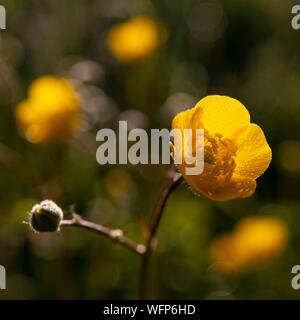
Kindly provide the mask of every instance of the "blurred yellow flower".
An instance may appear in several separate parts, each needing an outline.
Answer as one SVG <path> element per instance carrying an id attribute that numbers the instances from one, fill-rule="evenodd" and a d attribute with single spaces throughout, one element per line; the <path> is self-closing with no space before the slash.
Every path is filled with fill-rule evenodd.
<path id="1" fill-rule="evenodd" d="M 165 37 L 165 31 L 159 23 L 148 17 L 144 16 L 137 16 L 127 21 L 119 24 L 111 28 L 107 36 L 107 44 L 110 50 L 115 57 L 122 62 L 130 62 L 147 56 L 154 52 L 164 39 Z"/>
<path id="2" fill-rule="evenodd" d="M 53 141 L 64 141 L 71 136 L 74 131 L 78 128 L 80 120 L 81 112 L 80 100 L 71 84 L 68 80 L 51 76 L 43 76 L 32 83 L 29 89 L 28 98 L 20 103 L 17 107 L 15 112 L 17 123 L 20 129 L 24 134 L 27 140 L 33 143 L 41 143 Z"/>
<path id="3" fill-rule="evenodd" d="M 230 274 L 240 272 L 257 264 L 265 262 L 271 259 L 281 253 L 286 248 L 288 239 L 288 231 L 286 226 L 280 219 L 273 217 L 249 217 L 244 219 L 237 224 L 235 229 L 232 233 L 221 236 L 213 241 L 211 248 L 211 255 L 216 269 L 224 273 Z"/>
<path id="4" fill-rule="evenodd" d="M 204 129 L 204 169 L 201 175 L 185 175 L 186 163 L 177 166 L 186 180 L 196 192 L 211 199 L 221 201 L 248 197 L 252 195 L 256 188 L 256 180 L 268 167 L 272 157 L 272 153 L 261 128 L 257 125 L 250 122 L 250 116 L 245 106 L 235 99 L 225 96 L 208 96 L 199 101 L 194 108 L 187 110 L 176 115 L 172 123 L 173 129 L 179 129 L 183 131 L 185 129 Z M 183 152 L 184 154 L 189 145 L 188 141 L 183 141 Z M 192 152 L 195 155 L 195 141 L 193 141 Z"/>

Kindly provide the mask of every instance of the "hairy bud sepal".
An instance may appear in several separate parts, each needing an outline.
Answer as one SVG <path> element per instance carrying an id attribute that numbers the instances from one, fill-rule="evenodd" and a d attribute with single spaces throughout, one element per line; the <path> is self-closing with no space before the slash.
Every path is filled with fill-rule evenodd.
<path id="1" fill-rule="evenodd" d="M 36 232 L 55 232 L 59 231 L 60 224 L 63 218 L 63 213 L 62 209 L 58 206 L 51 200 L 45 200 L 40 203 L 35 205 L 31 210 L 29 218 L 29 224 L 32 230 Z"/>

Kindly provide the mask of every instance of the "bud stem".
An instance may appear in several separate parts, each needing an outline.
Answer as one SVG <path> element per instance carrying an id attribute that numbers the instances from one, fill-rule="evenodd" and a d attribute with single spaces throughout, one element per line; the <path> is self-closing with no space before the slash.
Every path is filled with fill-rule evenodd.
<path id="1" fill-rule="evenodd" d="M 111 229 L 105 226 L 88 221 L 83 219 L 82 217 L 75 213 L 74 212 L 71 220 L 63 220 L 60 225 L 61 228 L 68 227 L 77 227 L 93 231 L 106 237 L 117 242 L 123 246 L 127 248 L 133 252 L 139 255 L 143 255 L 145 252 L 145 245 L 135 243 L 134 241 L 126 237 L 124 231 L 117 229 Z"/>

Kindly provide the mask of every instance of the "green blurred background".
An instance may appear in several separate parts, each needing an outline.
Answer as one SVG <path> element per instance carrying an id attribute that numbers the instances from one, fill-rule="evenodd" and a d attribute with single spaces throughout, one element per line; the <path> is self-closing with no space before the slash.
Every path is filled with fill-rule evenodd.
<path id="1" fill-rule="evenodd" d="M 175 113 L 192 105 L 207 94 L 224 94 L 237 98 L 247 106 L 254 122 L 263 128 L 273 152 L 273 160 L 269 169 L 259 180 L 256 194 L 248 199 L 220 203 L 198 198 L 183 184 L 170 199 L 159 230 L 159 244 L 152 260 L 151 296 L 155 298 L 232 299 L 275 299 L 300 298 L 300 292 L 291 289 L 291 267 L 300 263 L 300 201 L 299 194 L 300 172 L 300 32 L 291 28 L 291 11 L 294 1 L 270 0 L 225 0 L 221 1 L 179 0 L 42 0 L 9 0 L 0 2 L 7 9 L 7 30 L 1 31 L 0 64 L 0 262 L 7 270 L 7 290 L 0 290 L 0 299 L 69 299 L 136 298 L 140 260 L 135 255 L 101 237 L 79 230 L 65 230 L 58 234 L 34 234 L 22 223 L 33 204 L 45 198 L 53 199 L 66 210 L 74 203 L 78 212 L 87 218 L 105 225 L 126 230 L 134 240 L 143 241 L 141 227 L 148 219 L 158 191 L 165 181 L 167 168 L 163 166 L 101 166 L 96 163 L 96 131 L 104 127 L 115 128 L 119 119 L 126 119 L 132 128 L 168 128 Z M 28 87 L 33 80 L 44 74 L 67 76 L 80 84 L 79 92 L 83 98 L 86 122 L 77 136 L 64 145 L 34 145 L 26 141 L 18 132 L 14 118 L 14 110 L 19 101 L 25 98 Z M 261 265 L 238 277 L 227 279 L 212 270 L 208 247 L 217 235 L 230 231 L 239 220 L 249 215 L 271 215 L 280 217 L 289 226 L 290 240 L 287 250 L 272 262 Z M 168 39 L 153 55 L 134 63 L 124 64 L 116 62 L 106 48 L 105 36 L 111 26 L 138 14 L 154 16 L 166 26 Z"/>

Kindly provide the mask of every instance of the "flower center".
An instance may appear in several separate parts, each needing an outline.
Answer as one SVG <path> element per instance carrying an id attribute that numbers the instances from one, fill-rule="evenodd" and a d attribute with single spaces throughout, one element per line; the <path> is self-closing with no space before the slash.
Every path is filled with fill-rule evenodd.
<path id="1" fill-rule="evenodd" d="M 236 154 L 237 149 L 235 143 L 230 139 L 223 137 L 223 135 L 218 133 L 214 134 L 210 134 L 206 129 L 204 132 L 204 162 L 205 168 L 203 173 L 212 183 L 216 183 L 218 184 L 227 182 L 231 178 L 236 165 L 234 158 Z"/>

